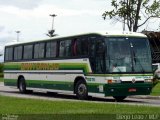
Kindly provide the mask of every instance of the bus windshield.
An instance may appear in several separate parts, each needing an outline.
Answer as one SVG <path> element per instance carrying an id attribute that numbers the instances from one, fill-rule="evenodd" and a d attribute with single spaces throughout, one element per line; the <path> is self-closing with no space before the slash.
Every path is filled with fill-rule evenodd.
<path id="1" fill-rule="evenodd" d="M 145 38 L 136 38 L 130 37 L 132 38 L 120 37 L 114 37 L 112 38 L 106 38 L 107 51 L 106 60 L 106 71 L 109 72 L 113 73 L 114 72 L 130 72 L 134 73 L 139 72 L 143 73 L 146 72 L 152 72 L 151 60 L 151 56 L 149 44 L 147 39 Z"/>

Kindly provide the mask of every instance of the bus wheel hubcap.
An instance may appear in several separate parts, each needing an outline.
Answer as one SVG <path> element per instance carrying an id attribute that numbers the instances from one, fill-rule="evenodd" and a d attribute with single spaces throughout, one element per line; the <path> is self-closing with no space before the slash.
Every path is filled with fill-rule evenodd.
<path id="1" fill-rule="evenodd" d="M 23 86 L 24 86 L 22 82 L 20 84 L 20 90 L 22 91 L 23 90 Z"/>
<path id="2" fill-rule="evenodd" d="M 81 95 L 85 93 L 86 92 L 86 88 L 85 84 L 80 84 L 78 88 L 78 93 Z"/>

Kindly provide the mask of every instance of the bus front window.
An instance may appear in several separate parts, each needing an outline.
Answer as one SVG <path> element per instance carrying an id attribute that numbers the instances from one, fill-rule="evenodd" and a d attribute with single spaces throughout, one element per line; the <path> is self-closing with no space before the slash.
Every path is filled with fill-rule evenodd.
<path id="1" fill-rule="evenodd" d="M 109 38 L 107 45 L 108 46 L 108 50 L 107 61 L 106 63 L 110 64 L 106 67 L 107 71 L 112 72 L 131 72 L 132 69 L 131 56 L 129 45 L 128 39 L 127 41 L 126 38 Z"/>
<path id="2" fill-rule="evenodd" d="M 142 38 L 138 38 L 136 39 L 132 38 L 130 41 L 132 50 L 133 52 L 133 64 L 134 72 L 151 72 L 152 70 L 151 61 L 151 57 L 150 52 L 149 45 L 146 39 Z"/>
<path id="3" fill-rule="evenodd" d="M 145 39 L 147 38 L 136 38 L 130 37 L 132 38 L 120 37 L 115 37 L 111 38 L 106 38 L 107 49 L 106 62 L 106 71 L 111 73 L 120 72 L 120 73 L 125 72 L 152 72 L 151 62 L 151 58 L 149 45 L 147 40 Z"/>

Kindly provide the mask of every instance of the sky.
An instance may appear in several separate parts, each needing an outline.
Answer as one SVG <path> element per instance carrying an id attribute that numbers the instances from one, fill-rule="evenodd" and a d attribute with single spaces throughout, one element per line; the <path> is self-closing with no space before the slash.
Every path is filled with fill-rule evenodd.
<path id="1" fill-rule="evenodd" d="M 49 38 L 45 35 L 51 28 L 52 22 L 52 18 L 48 15 L 52 14 L 56 14 L 57 15 L 54 20 L 54 27 L 56 31 L 56 33 L 60 36 L 68 35 L 73 35 L 79 33 L 95 31 L 112 31 L 116 30 L 122 31 L 122 23 L 117 23 L 112 20 L 108 19 L 104 20 L 102 17 L 103 12 L 106 10 L 111 10 L 112 8 L 110 4 L 111 0 L 0 0 L 0 16 L 1 14 L 0 21 L 0 54 L 4 52 L 3 51 L 4 45 L 12 42 L 16 42 L 17 36 L 16 32 L 14 31 L 21 31 L 19 35 L 19 41 L 21 42 L 26 41 L 30 41 L 40 39 L 44 39 Z M 142 29 L 156 30 L 158 25 L 160 24 L 160 22 L 154 19 L 154 20 L 150 21 L 149 23 L 142 27 Z M 0 61 L 3 61 L 3 57 L 0 57 Z"/>

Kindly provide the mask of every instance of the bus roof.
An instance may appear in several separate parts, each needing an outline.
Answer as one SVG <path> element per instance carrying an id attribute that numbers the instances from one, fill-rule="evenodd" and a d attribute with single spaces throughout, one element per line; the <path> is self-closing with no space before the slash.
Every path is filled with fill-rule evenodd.
<path id="1" fill-rule="evenodd" d="M 39 40 L 30 41 L 11 43 L 6 45 L 6 46 L 10 46 L 14 45 L 31 43 L 45 41 L 54 40 L 66 38 L 75 37 L 86 35 L 94 35 L 107 36 L 105 37 L 109 36 L 107 37 L 116 36 L 114 37 L 118 36 L 131 37 L 141 37 L 146 38 L 147 36 L 141 33 L 125 31 L 120 32 L 118 31 L 111 31 L 107 32 L 91 32 L 78 34 L 74 35 L 62 36 L 56 36 L 51 38 Z"/>

